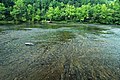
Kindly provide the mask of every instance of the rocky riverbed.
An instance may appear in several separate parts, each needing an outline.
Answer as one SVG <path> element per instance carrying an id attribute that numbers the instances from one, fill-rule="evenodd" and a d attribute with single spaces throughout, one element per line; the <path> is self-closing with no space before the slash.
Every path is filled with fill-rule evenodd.
<path id="1" fill-rule="evenodd" d="M 57 24 L 49 23 L 51 24 L 29 25 L 1 25 L 0 28 L 0 80 L 120 80 L 120 26 L 103 25 L 83 24 Z M 30 43 L 35 45 L 30 46 L 25 44 L 25 43 Z"/>

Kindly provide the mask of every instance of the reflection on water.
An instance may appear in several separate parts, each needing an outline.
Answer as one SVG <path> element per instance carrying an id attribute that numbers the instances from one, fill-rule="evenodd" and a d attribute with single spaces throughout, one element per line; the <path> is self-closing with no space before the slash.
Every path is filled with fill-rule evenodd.
<path id="1" fill-rule="evenodd" d="M 120 80 L 120 50 L 119 52 L 120 46 L 120 36 L 119 27 L 106 26 L 102 27 L 97 25 L 92 26 L 94 25 L 68 24 L 44 24 L 38 25 L 39 24 L 32 26 L 21 25 L 17 25 L 11 26 L 13 25 L 5 26 L 0 26 L 0 74 L 0 80 Z M 31 42 L 35 44 L 34 46 L 26 46 L 25 43 L 27 42 Z"/>
<path id="2" fill-rule="evenodd" d="M 0 28 L 0 32 L 4 31 L 4 29 Z"/>

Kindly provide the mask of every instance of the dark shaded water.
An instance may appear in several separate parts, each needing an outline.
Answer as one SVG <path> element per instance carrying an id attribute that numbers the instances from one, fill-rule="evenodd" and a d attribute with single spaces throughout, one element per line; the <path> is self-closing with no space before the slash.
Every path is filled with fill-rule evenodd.
<path id="1" fill-rule="evenodd" d="M 42 25 L 34 25 L 33 26 L 27 25 L 14 25 L 0 26 L 0 80 L 120 80 L 120 30 L 119 26 L 99 25 L 87 24 L 89 25 L 79 24 L 46 24 Z M 34 46 L 27 46 L 24 44 L 29 42 L 34 44 Z"/>

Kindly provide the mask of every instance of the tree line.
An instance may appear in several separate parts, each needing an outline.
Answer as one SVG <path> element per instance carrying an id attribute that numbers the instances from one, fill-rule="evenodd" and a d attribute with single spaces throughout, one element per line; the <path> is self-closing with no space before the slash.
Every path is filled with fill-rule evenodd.
<path id="1" fill-rule="evenodd" d="M 110 24 L 120 24 L 120 1 L 118 0 L 113 1 L 111 0 L 3 0 L 1 1 L 0 2 L 0 21 L 6 21 L 23 22 L 36 22 L 44 20 L 57 21 L 66 21 L 83 22 L 93 23 Z"/>

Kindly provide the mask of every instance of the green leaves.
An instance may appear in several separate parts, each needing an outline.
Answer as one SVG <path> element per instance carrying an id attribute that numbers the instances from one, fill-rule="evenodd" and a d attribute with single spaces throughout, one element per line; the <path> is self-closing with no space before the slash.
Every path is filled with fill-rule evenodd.
<path id="1" fill-rule="evenodd" d="M 4 11 L 6 9 L 3 3 L 0 3 L 0 11 Z"/>
<path id="2" fill-rule="evenodd" d="M 50 19 L 49 20 L 53 19 L 54 14 L 54 10 L 53 7 L 49 7 L 49 9 L 47 13 L 46 14 L 46 19 Z"/>
<path id="3" fill-rule="evenodd" d="M 39 8 L 38 7 L 35 3 L 31 4 L 28 4 L 26 7 L 25 2 L 24 0 L 18 0 L 15 2 L 15 6 L 14 4 L 13 9 L 10 13 L 13 17 L 15 21 L 26 21 L 33 22 L 37 20 L 38 21 L 39 21 L 41 17 L 40 18 L 41 13 Z M 39 5 L 39 4 L 38 3 L 38 5 Z"/>
<path id="4" fill-rule="evenodd" d="M 4 13 L 6 8 L 5 7 L 3 3 L 0 3 L 0 20 L 5 18 L 5 17 Z"/>
<path id="5" fill-rule="evenodd" d="M 107 24 L 120 24 L 120 2 L 119 0 L 113 1 L 109 0 L 9 0 L 9 3 L 10 5 L 7 4 L 8 0 L 2 0 L 2 3 L 0 3 L 0 20 L 9 20 L 29 22 L 33 22 L 43 20 L 49 20 L 62 21 L 67 20 L 65 21 L 84 22 L 98 23 Z M 6 7 L 8 8 L 5 8 Z M 11 18 L 8 18 L 9 17 Z"/>
<path id="6" fill-rule="evenodd" d="M 14 4 L 13 9 L 10 13 L 16 22 L 20 20 L 21 21 L 25 21 L 26 19 L 22 17 L 26 15 L 24 13 L 26 8 L 23 0 L 18 0 L 15 2 L 15 6 Z"/>
<path id="7" fill-rule="evenodd" d="M 97 23 L 108 24 L 114 24 L 114 16 L 113 18 L 114 12 L 115 10 L 110 7 L 110 5 L 104 4 L 99 4 L 92 6 L 89 11 L 89 14 L 90 22 L 96 23 L 95 22 Z"/>
<path id="8" fill-rule="evenodd" d="M 39 21 L 41 17 L 40 18 L 41 11 L 40 13 L 40 9 L 37 9 L 35 17 L 36 20 Z"/>
<path id="9" fill-rule="evenodd" d="M 86 18 L 88 18 L 88 12 L 91 7 L 90 5 L 83 5 L 82 7 L 76 8 L 73 6 L 69 5 L 65 5 L 65 7 L 63 8 L 55 7 L 57 8 L 49 7 L 49 9 L 46 14 L 46 19 L 53 20 L 72 20 L 70 21 L 75 20 L 76 21 L 77 20 L 82 21 Z"/>

